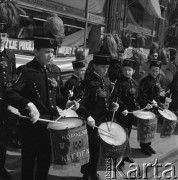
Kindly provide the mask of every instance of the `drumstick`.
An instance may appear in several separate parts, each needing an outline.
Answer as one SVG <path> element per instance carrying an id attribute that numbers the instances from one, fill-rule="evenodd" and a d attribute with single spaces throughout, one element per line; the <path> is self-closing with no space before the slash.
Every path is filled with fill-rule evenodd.
<path id="1" fill-rule="evenodd" d="M 96 128 L 112 136 L 113 137 L 114 137 L 110 132 L 106 131 L 101 128 L 97 127 L 99 126 L 93 126 Z"/>
<path id="2" fill-rule="evenodd" d="M 164 109 L 157 105 L 156 107 L 163 111 Z M 149 103 L 156 104 L 152 102 L 148 100 Z M 157 102 L 156 101 L 156 103 L 157 103 Z"/>
<path id="3" fill-rule="evenodd" d="M 109 135 L 102 133 L 99 134 L 112 138 L 114 137 L 112 136 L 111 136 L 108 134 Z"/>
<path id="4" fill-rule="evenodd" d="M 112 124 L 115 114 L 116 111 L 114 111 L 112 117 L 110 125 L 109 131 L 109 133 L 112 125 Z M 118 101 L 118 97 L 116 100 L 116 104 Z M 116 81 L 117 81 L 117 80 L 116 79 Z"/>
<path id="5" fill-rule="evenodd" d="M 44 119 L 40 118 L 36 121 L 40 121 L 47 122 L 54 123 L 55 121 Z M 20 117 L 30 119 L 30 117 L 22 115 L 20 115 Z M 67 125 L 67 123 L 62 122 L 58 122 L 56 123 Z"/>
<path id="6" fill-rule="evenodd" d="M 141 109 L 138 111 L 142 111 L 148 108 L 146 107 Z"/>
<path id="7" fill-rule="evenodd" d="M 63 116 L 64 115 L 60 115 L 55 121 L 56 122 L 62 118 Z M 64 110 L 66 111 L 71 109 L 75 106 L 73 104 L 72 106 Z M 75 101 L 78 102 L 82 99 L 77 100 L 79 101 Z"/>

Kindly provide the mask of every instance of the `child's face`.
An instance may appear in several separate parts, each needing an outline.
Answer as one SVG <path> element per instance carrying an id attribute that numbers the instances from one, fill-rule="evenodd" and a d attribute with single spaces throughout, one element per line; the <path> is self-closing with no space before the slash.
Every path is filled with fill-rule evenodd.
<path id="1" fill-rule="evenodd" d="M 84 77 L 85 72 L 86 68 L 84 66 L 83 68 L 79 68 L 74 70 L 75 73 L 79 78 L 83 79 Z"/>
<path id="2" fill-rule="evenodd" d="M 52 61 L 54 58 L 54 49 L 52 48 L 40 48 L 39 50 L 35 50 L 35 57 L 37 58 L 41 65 L 45 65 L 51 62 L 52 62 Z"/>
<path id="3" fill-rule="evenodd" d="M 132 77 L 135 72 L 135 71 L 132 67 L 126 66 L 123 67 L 123 72 L 124 76 L 128 78 L 132 78 Z"/>
<path id="4" fill-rule="evenodd" d="M 150 69 L 150 75 L 154 78 L 156 78 L 160 72 L 160 68 L 155 66 L 151 66 Z"/>
<path id="5" fill-rule="evenodd" d="M 94 63 L 94 68 L 95 72 L 101 76 L 107 75 L 106 74 L 108 70 L 109 66 L 110 65 L 95 65 Z"/>
<path id="6" fill-rule="evenodd" d="M 150 57 L 152 60 L 156 60 L 158 57 L 158 53 L 152 53 L 154 54 L 150 55 Z"/>

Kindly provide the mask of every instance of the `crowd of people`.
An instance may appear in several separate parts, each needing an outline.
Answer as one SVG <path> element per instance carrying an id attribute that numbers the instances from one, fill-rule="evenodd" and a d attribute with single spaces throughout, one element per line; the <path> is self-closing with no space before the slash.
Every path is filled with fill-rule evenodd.
<path id="1" fill-rule="evenodd" d="M 97 173 L 97 165 L 101 146 L 98 140 L 98 131 L 97 126 L 104 122 L 113 121 L 121 125 L 126 131 L 129 140 L 131 131 L 136 119 L 132 112 L 143 108 L 158 115 L 158 109 L 163 109 L 165 102 L 173 112 L 178 113 L 177 99 L 178 89 L 177 70 L 172 81 L 164 90 L 160 81 L 161 79 L 160 75 L 163 62 L 159 54 L 159 49 L 150 50 L 150 54 L 147 63 L 149 68 L 148 73 L 145 77 L 138 81 L 133 77 L 137 70 L 138 63 L 136 57 L 125 58 L 121 58 L 124 48 L 118 48 L 116 38 L 119 37 L 109 34 L 104 40 L 99 52 L 93 53 L 93 59 L 86 67 L 85 54 L 79 49 L 76 50 L 76 60 L 72 62 L 74 71 L 72 76 L 63 84 L 59 67 L 53 63 L 57 46 L 61 46 L 64 28 L 55 29 L 58 33 L 54 34 L 50 32 L 43 36 L 34 37 L 34 59 L 28 63 L 15 69 L 15 57 L 12 52 L 4 48 L 5 41 L 7 40 L 7 28 L 5 23 L 1 21 L 0 26 L 0 107 L 0 115 L 2 120 L 0 121 L 1 133 L 0 156 L 0 177 L 7 179 L 11 179 L 10 175 L 5 167 L 6 151 L 8 143 L 2 133 L 8 121 L 8 105 L 12 106 L 18 109 L 20 115 L 27 117 L 20 120 L 21 134 L 21 139 L 22 143 L 21 148 L 22 163 L 21 174 L 22 180 L 43 180 L 47 179 L 51 160 L 51 144 L 50 133 L 47 127 L 48 123 L 39 121 L 39 119 L 55 120 L 59 115 L 58 107 L 63 110 L 73 105 L 73 110 L 86 121 L 90 156 L 88 163 L 81 166 L 81 173 L 83 173 L 83 180 L 100 180 L 101 178 Z M 145 141 L 139 141 L 142 153 L 148 156 L 157 153 L 151 146 L 152 139 Z M 125 162 L 133 163 L 134 161 L 131 157 L 131 150 L 128 139 L 127 145 L 122 155 L 122 160 L 120 164 L 120 168 L 124 167 Z M 177 52 L 174 49 L 169 51 L 173 54 L 170 59 L 170 63 L 174 64 L 175 56 Z M 56 28 L 64 26 L 59 20 L 60 24 Z M 168 90 L 169 88 L 170 93 L 162 93 Z M 46 23 L 53 20 L 50 18 Z M 112 120 L 113 112 L 115 116 Z"/>

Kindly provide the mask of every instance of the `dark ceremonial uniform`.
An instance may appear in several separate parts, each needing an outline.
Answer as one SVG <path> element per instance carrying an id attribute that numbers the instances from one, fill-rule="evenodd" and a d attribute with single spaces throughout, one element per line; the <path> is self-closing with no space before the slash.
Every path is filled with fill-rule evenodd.
<path id="1" fill-rule="evenodd" d="M 98 75 L 96 73 L 92 73 L 86 84 L 84 95 L 81 103 L 87 110 L 95 120 L 95 124 L 98 126 L 99 125 L 103 122 L 110 121 L 111 119 L 111 112 L 109 112 L 111 104 L 110 97 L 110 91 L 111 89 L 109 79 L 106 77 L 102 78 Z M 91 127 L 87 127 L 88 131 L 89 143 L 90 156 L 90 160 L 88 164 L 83 166 L 82 167 L 81 172 L 84 174 L 90 174 L 92 175 L 96 174 L 97 169 L 97 165 L 99 154 L 99 147 L 100 145 L 98 140 L 97 139 L 97 129 L 92 129 Z M 106 92 L 106 97 L 100 97 L 99 95 L 99 91 L 102 90 Z"/>
<path id="2" fill-rule="evenodd" d="M 5 144 L 9 138 L 9 130 L 8 133 L 6 127 L 7 119 L 7 105 L 5 101 L 4 100 L 5 90 L 12 85 L 14 78 L 15 78 L 16 66 L 15 56 L 13 52 L 9 50 L 5 49 L 4 48 L 3 52 L 0 52 L 0 118 L 1 116 L 0 121 L 0 172 L 3 167 L 4 167 L 6 156 L 6 147 L 3 145 L 1 144 Z"/>
<path id="3" fill-rule="evenodd" d="M 40 114 L 40 118 L 49 119 L 53 120 L 58 116 L 58 112 L 55 106 L 64 107 L 67 100 L 60 95 L 59 83 L 61 79 L 60 74 L 60 69 L 55 65 L 46 65 L 46 69 L 35 59 L 34 59 L 25 65 L 20 67 L 19 72 L 20 72 L 16 82 L 7 92 L 6 98 L 8 103 L 13 106 L 17 108 L 22 114 L 27 115 L 24 108 L 26 107 L 29 102 L 34 103 L 38 110 Z M 46 127 L 46 123 L 38 121 L 34 124 L 27 119 L 23 119 L 20 121 L 22 129 L 21 134 L 22 132 L 22 180 L 32 180 L 34 176 L 34 163 L 37 157 L 37 168 L 35 176 L 37 180 L 46 179 L 47 177 L 51 159 L 51 148 L 50 135 L 49 131 Z"/>
<path id="4" fill-rule="evenodd" d="M 81 104 L 89 113 L 95 120 L 95 124 L 98 126 L 99 125 L 103 122 L 109 121 L 111 120 L 110 111 L 109 113 L 111 106 L 112 102 L 110 99 L 110 95 L 111 89 L 110 82 L 108 77 L 102 77 L 98 74 L 95 72 L 91 72 L 85 80 L 86 82 L 85 88 L 84 95 L 82 99 Z M 86 176 L 90 176 L 92 180 L 96 178 L 97 169 L 98 157 L 99 159 L 100 144 L 98 140 L 98 136 L 97 129 L 92 129 L 91 127 L 87 126 L 89 142 L 90 159 L 88 163 L 82 166 L 81 171 L 84 174 L 83 179 L 87 178 L 86 177 Z M 96 56 L 94 53 L 94 58 L 93 63 L 96 63 L 96 65 L 108 65 L 110 61 L 110 56 L 105 56 L 101 54 L 101 56 L 96 54 Z M 101 95 L 104 91 L 105 92 L 105 96 Z"/>
<path id="5" fill-rule="evenodd" d="M 118 97 L 124 106 L 123 107 L 118 109 L 117 114 L 116 113 L 118 123 L 121 123 L 128 131 L 128 136 L 130 136 L 131 130 L 134 123 L 135 119 L 132 114 L 128 114 L 127 116 L 124 116 L 120 113 L 123 111 L 127 109 L 130 112 L 139 109 L 138 90 L 138 83 L 134 79 L 130 79 L 122 75 L 117 81 L 115 85 L 114 94 L 115 98 Z"/>
<path id="6" fill-rule="evenodd" d="M 76 74 L 75 73 L 66 81 L 65 86 L 69 89 L 67 90 L 71 90 L 73 92 L 73 96 L 69 98 L 71 99 L 69 100 L 77 100 L 82 98 L 83 97 L 85 82 L 84 84 L 84 80 L 82 80 L 82 76 L 85 77 L 83 76 L 85 68 L 85 64 L 84 55 L 82 51 L 76 51 L 76 60 L 72 62 L 72 64 L 74 71 L 76 71 Z M 78 70 L 80 72 L 79 76 L 76 75 Z"/>
<path id="7" fill-rule="evenodd" d="M 139 94 L 140 104 L 143 108 L 146 107 L 147 104 L 152 104 L 153 102 L 151 101 L 155 100 L 157 102 L 158 106 L 161 106 L 160 103 L 164 103 L 165 99 L 165 97 L 161 96 L 160 97 L 161 87 L 159 79 L 159 73 L 156 78 L 155 78 L 150 75 L 149 75 L 142 79 L 139 85 Z M 142 149 L 144 153 L 146 152 L 147 155 L 151 155 L 153 153 L 155 154 L 156 153 L 151 147 L 151 142 L 146 143 L 140 142 L 141 149 Z M 161 62 L 157 60 L 153 60 L 151 61 L 150 62 L 150 68 L 153 66 L 161 68 Z M 149 110 L 152 111 L 157 114 L 157 108 L 153 107 L 155 108 L 151 109 Z M 159 121 L 159 118 L 158 119 Z M 150 153 L 151 151 L 151 154 Z"/>
<path id="8" fill-rule="evenodd" d="M 84 81 L 83 81 L 78 77 L 74 74 L 73 73 L 72 77 L 71 77 L 66 81 L 65 86 L 66 86 L 68 90 L 72 90 L 74 94 L 73 95 L 73 96 L 68 99 L 73 100 L 77 100 L 82 98 L 83 96 L 85 84 Z"/>
<path id="9" fill-rule="evenodd" d="M 142 79 L 139 85 L 139 94 L 141 102 L 140 106 L 145 107 L 148 103 L 152 104 L 153 99 L 154 100 L 159 103 L 158 104 L 160 107 L 160 102 L 164 102 L 165 98 L 161 96 L 160 97 L 161 86 L 158 78 L 154 78 L 150 75 L 148 75 L 148 76 Z"/>

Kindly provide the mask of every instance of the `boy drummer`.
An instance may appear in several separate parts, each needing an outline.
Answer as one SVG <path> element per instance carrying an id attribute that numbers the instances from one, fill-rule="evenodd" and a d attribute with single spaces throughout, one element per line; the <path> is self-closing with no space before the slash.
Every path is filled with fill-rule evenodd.
<path id="1" fill-rule="evenodd" d="M 120 107 L 116 114 L 117 122 L 124 126 L 124 128 L 126 128 L 128 132 L 128 137 L 130 137 L 130 135 L 134 119 L 134 117 L 132 114 L 128 114 L 128 112 L 133 111 L 139 109 L 138 99 L 137 96 L 138 88 L 138 84 L 132 77 L 135 72 L 136 64 L 135 60 L 129 59 L 124 59 L 122 66 L 123 66 L 123 75 L 117 79 L 117 82 L 116 82 L 114 91 L 112 97 L 116 99 L 118 97 L 123 105 L 124 106 Z M 121 164 L 120 165 L 120 166 L 124 165 L 124 161 L 131 163 L 135 162 L 125 153 L 125 154 Z M 130 152 L 129 148 L 129 144 L 127 148 Z"/>
<path id="2" fill-rule="evenodd" d="M 140 105 L 143 107 L 147 106 L 149 110 L 150 109 L 153 107 L 157 109 L 156 107 L 161 107 L 160 102 L 164 102 L 169 103 L 171 102 L 171 99 L 166 97 L 160 96 L 161 87 L 160 84 L 159 80 L 160 78 L 160 71 L 162 63 L 161 61 L 157 60 L 151 60 L 150 63 L 150 70 L 149 75 L 142 79 L 139 85 L 139 91 Z M 149 156 L 156 153 L 156 152 L 151 146 L 151 142 L 147 143 L 142 143 L 141 141 L 140 145 L 141 147 L 141 151 L 145 154 Z"/>
<path id="3" fill-rule="evenodd" d="M 83 51 L 76 49 L 75 53 L 76 59 L 76 60 L 72 62 L 73 67 L 74 71 L 72 76 L 66 81 L 65 85 L 68 89 L 70 93 L 68 97 L 69 97 L 70 100 L 74 100 L 81 99 L 83 95 L 84 91 L 84 81 L 83 81 L 86 68 L 85 67 L 85 56 L 83 52 Z"/>
<path id="4" fill-rule="evenodd" d="M 99 124 L 103 122 L 109 121 L 111 120 L 111 116 L 109 112 L 110 108 L 112 109 L 110 110 L 117 110 L 119 106 L 118 104 L 111 101 L 110 98 L 110 92 L 111 88 L 109 79 L 105 76 L 108 70 L 111 58 L 109 55 L 107 55 L 99 53 L 95 53 L 93 56 L 93 64 L 94 72 L 93 72 L 86 78 L 86 82 L 84 95 L 81 103 L 87 110 L 95 120 L 95 124 L 98 126 Z M 89 144 L 90 158 L 89 163 L 82 166 L 81 171 L 83 174 L 83 180 L 101 180 L 100 176 L 97 173 L 97 166 L 99 155 L 100 145 L 98 142 L 97 138 L 98 132 L 97 134 L 97 129 L 94 129 L 88 126 L 87 128 L 88 132 Z"/>

